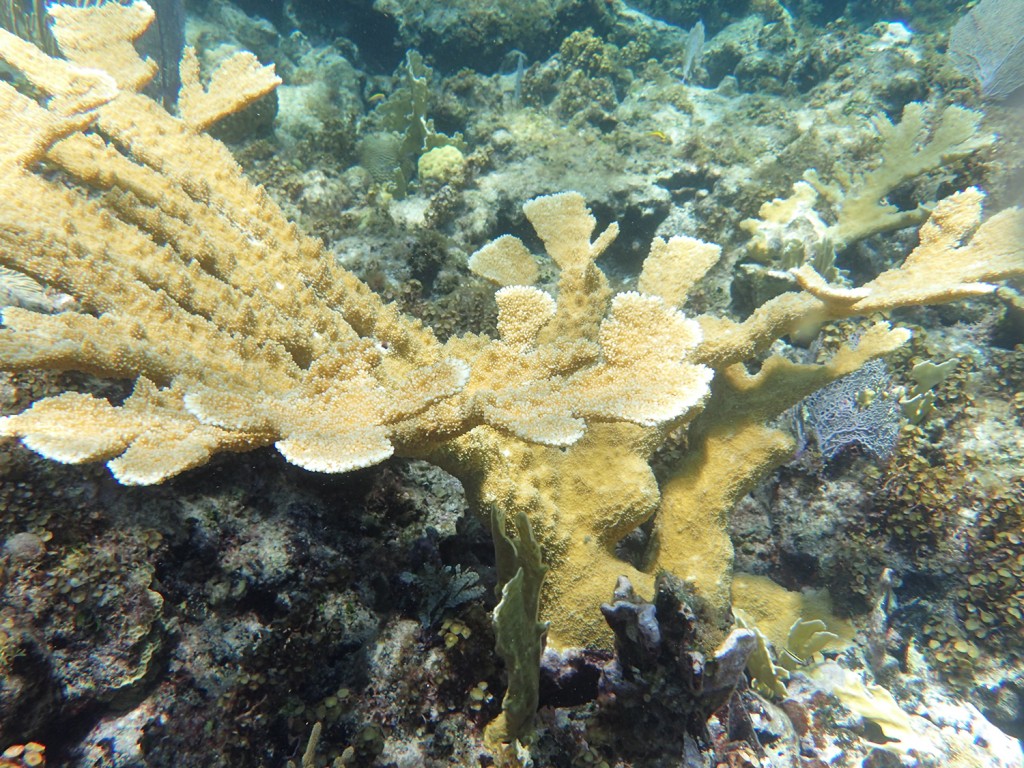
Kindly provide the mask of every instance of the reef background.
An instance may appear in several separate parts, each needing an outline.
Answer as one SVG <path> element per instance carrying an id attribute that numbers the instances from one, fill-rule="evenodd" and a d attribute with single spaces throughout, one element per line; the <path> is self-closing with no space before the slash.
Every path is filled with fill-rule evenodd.
<path id="1" fill-rule="evenodd" d="M 900 185 L 889 198 L 906 210 L 976 184 L 986 190 L 988 213 L 1024 203 L 1024 128 L 1020 98 L 987 102 L 944 56 L 949 33 L 967 5 L 953 2 L 651 2 L 435 3 L 419 0 L 187 4 L 186 37 L 207 69 L 239 48 L 275 65 L 285 85 L 214 132 L 288 213 L 376 291 L 445 335 L 494 331 L 493 287 L 466 269 L 467 256 L 496 235 L 512 232 L 540 250 L 520 211 L 524 200 L 569 188 L 583 193 L 602 226 L 617 220 L 623 233 L 601 262 L 617 291 L 631 288 L 652 237 L 685 234 L 723 245 L 723 257 L 687 307 L 742 317 L 780 287 L 750 264 L 749 232 L 740 226 L 814 167 L 823 176 L 875 162 L 875 117 L 897 121 L 910 102 L 976 108 L 994 144 Z M 315 722 L 324 724 L 315 765 L 433 766 L 482 764 L 481 727 L 497 714 L 504 684 L 490 620 L 495 579 L 490 533 L 469 513 L 459 483 L 427 464 L 398 460 L 340 477 L 303 473 L 267 450 L 222 458 L 156 488 L 123 488 L 103 466 L 67 467 L 47 462 L 10 441 L 0 445 L 0 747 L 30 740 L 45 743 L 50 764 L 82 766 L 279 766 L 299 759 Z M 1019 740 L 1024 734 L 1024 550 L 1020 547 L 1024 517 L 1024 308 L 1007 296 L 900 313 L 915 339 L 887 362 L 895 380 L 907 382 L 915 362 L 958 358 L 956 371 L 937 386 L 933 414 L 919 425 L 904 425 L 895 452 L 886 462 L 855 446 L 826 462 L 812 445 L 747 497 L 732 519 L 738 570 L 770 578 L 791 589 L 828 588 L 836 611 L 857 629 L 843 663 L 868 667 L 905 710 L 936 725 L 937 752 L 896 750 L 877 724 L 851 713 L 817 684 L 797 676 L 780 702 L 749 698 L 755 732 L 733 742 L 726 723 L 702 751 L 679 724 L 671 701 L 631 710 L 572 686 L 543 688 L 533 764 L 559 766 L 735 765 L 1022 765 Z M 434 166 L 367 137 L 399 129 L 383 107 L 419 79 L 429 84 L 424 116 L 451 152 Z M 122 399 L 129 389 L 80 375 L 2 374 L 0 396 L 4 414 L 69 387 Z M 917 238 L 914 227 L 858 241 L 838 254 L 837 265 L 859 283 L 905 256 Z M 708 37 L 695 64 L 687 55 L 688 32 L 702 19 Z M 825 329 L 826 346 L 857 331 L 846 324 Z M 423 55 L 422 69 L 408 63 L 410 48 Z M 566 671 L 548 660 L 548 680 Z"/>

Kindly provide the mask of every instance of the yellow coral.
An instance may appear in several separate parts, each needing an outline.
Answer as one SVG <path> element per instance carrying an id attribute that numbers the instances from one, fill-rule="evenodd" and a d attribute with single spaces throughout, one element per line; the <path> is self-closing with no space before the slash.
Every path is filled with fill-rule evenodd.
<path id="1" fill-rule="evenodd" d="M 502 286 L 531 285 L 535 283 L 538 277 L 538 267 L 536 261 L 519 239 L 512 236 L 507 235 L 498 238 L 479 250 L 470 257 L 468 265 L 473 272 Z"/>
<path id="2" fill-rule="evenodd" d="M 433 183 L 439 185 L 455 181 L 464 174 L 467 162 L 465 157 L 458 147 L 449 145 L 432 148 L 419 157 L 417 164 L 417 175 L 422 182 Z"/>

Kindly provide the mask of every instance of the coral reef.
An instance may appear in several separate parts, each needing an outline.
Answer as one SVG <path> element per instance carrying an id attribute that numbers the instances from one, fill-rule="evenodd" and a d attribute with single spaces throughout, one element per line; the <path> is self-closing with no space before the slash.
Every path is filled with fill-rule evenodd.
<path id="1" fill-rule="evenodd" d="M 141 92 L 154 68 L 130 49 L 147 20 L 145 4 L 56 9 L 55 35 L 68 59 L 51 58 L 10 36 L 0 37 L 0 55 L 19 73 L 0 86 L 4 140 L 0 144 L 0 291 L 10 299 L 0 334 L 5 433 L 58 462 L 107 461 L 120 486 L 101 468 L 53 466 L 7 443 L 0 452 L 0 655 L 3 740 L 45 742 L 55 759 L 101 760 L 104 750 L 155 766 L 190 760 L 204 743 L 212 761 L 402 765 L 474 764 L 485 746 L 510 763 L 536 727 L 535 764 L 654 764 L 642 748 L 654 736 L 664 759 L 697 761 L 713 747 L 721 761 L 826 759 L 837 743 L 881 765 L 885 748 L 926 761 L 948 758 L 957 740 L 928 728 L 928 744 L 907 737 L 906 718 L 934 703 L 936 720 L 1001 751 L 1003 743 L 979 715 L 939 699 L 942 686 L 958 686 L 1009 732 L 1019 727 L 1013 675 L 1019 660 L 1020 352 L 985 346 L 1018 342 L 1009 286 L 998 301 L 971 301 L 1024 274 L 1021 211 L 1011 208 L 1016 171 L 1003 105 L 981 113 L 962 80 L 942 71 L 935 39 L 890 22 L 859 30 L 842 20 L 820 30 L 773 2 L 734 3 L 759 15 L 707 19 L 716 36 L 691 60 L 684 31 L 613 2 L 590 10 L 586 29 L 563 7 L 543 40 L 527 28 L 501 27 L 536 43 L 509 73 L 447 72 L 466 52 L 429 39 L 394 72 L 350 40 L 286 35 L 220 1 L 193 19 L 177 117 Z M 886 354 L 890 373 L 845 393 L 858 403 L 917 394 L 889 465 L 881 467 L 854 444 L 822 457 L 811 447 L 777 473 L 799 443 L 788 434 L 787 408 Z M 839 612 L 867 612 L 836 673 L 818 677 L 810 595 L 780 590 L 764 573 L 793 589 L 830 583 Z M 731 608 L 742 607 L 760 634 L 758 682 L 777 668 L 791 676 L 778 707 L 745 690 Z M 537 543 L 548 576 L 523 589 L 500 545 L 511 532 Z M 751 232 L 772 279 L 733 270 Z M 357 135 L 389 137 L 380 159 L 355 167 Z M 456 12 L 448 40 L 465 40 L 468 23 L 498 6 Z M 926 360 L 955 362 L 948 378 L 925 385 Z M 406 2 L 400 35 L 429 30 Z M 826 338 L 817 357 L 794 348 L 822 328 Z M 480 49 L 479 69 L 500 56 L 501 36 Z M 700 688 L 723 665 L 731 670 L 714 696 Z M 645 658 L 654 613 L 664 642 Z M 536 661 L 547 630 L 549 652 L 538 688 Z M 657 735 L 680 717 L 688 727 L 677 739 Z M 279 25 L 312 4 L 294 3 L 274 17 Z M 278 77 L 238 47 L 279 62 Z M 504 588 L 493 625 L 493 586 Z M 562 673 L 583 687 L 550 685 Z M 600 610 L 623 575 L 608 616 Z M 603 693 L 585 681 L 606 672 Z M 964 759 L 988 753 L 965 742 Z"/>
<path id="2" fill-rule="evenodd" d="M 493 3 L 480 4 L 467 0 L 457 0 L 443 7 L 423 0 L 375 0 L 375 9 L 396 19 L 403 45 L 410 48 L 429 47 L 439 52 L 438 60 L 448 68 L 467 57 L 477 60 L 483 69 L 496 69 L 500 61 L 510 50 L 519 49 L 531 57 L 548 55 L 563 34 L 577 27 L 584 15 L 585 5 L 573 0 L 499 0 Z"/>
<path id="3" fill-rule="evenodd" d="M 813 390 L 899 345 L 907 335 L 879 323 L 825 365 L 797 366 L 772 356 L 755 376 L 738 366 L 784 334 L 826 320 L 988 293 L 992 282 L 1022 273 L 1019 212 L 1003 212 L 979 226 L 982 194 L 969 190 L 938 204 L 907 262 L 855 290 L 829 285 L 806 264 L 793 272 L 802 290 L 767 303 L 743 323 L 707 316 L 695 321 L 674 310 L 717 258 L 717 249 L 687 238 L 655 240 L 635 292 L 612 295 L 594 262 L 618 233 L 613 225 L 591 242 L 595 223 L 578 194 L 538 198 L 524 208 L 560 272 L 557 300 L 536 288 L 517 284 L 497 292 L 499 338 L 455 337 L 442 346 L 416 322 L 395 312 L 293 230 L 266 196 L 248 185 L 224 150 L 200 131 L 275 86 L 273 75 L 239 54 L 225 62 L 204 91 L 198 85 L 194 57 L 184 59 L 180 122 L 135 91 L 152 73 L 130 50 L 130 39 L 145 27 L 144 5 L 56 13 L 56 32 L 72 62 L 49 59 L 11 35 L 3 37 L 2 55 L 53 96 L 45 109 L 6 86 L 12 124 L 6 159 L 5 216 L 32 225 L 6 231 L 8 264 L 79 298 L 83 311 L 46 316 L 15 308 L 5 311 L 4 366 L 83 369 L 100 375 L 138 377 L 132 394 L 121 407 L 77 392 L 47 399 L 2 422 L 4 430 L 48 457 L 75 463 L 105 459 L 122 483 L 155 483 L 205 462 L 214 453 L 273 444 L 288 461 L 315 471 L 342 472 L 374 464 L 393 454 L 429 458 L 462 479 L 478 508 L 499 507 L 506 519 L 526 510 L 552 570 L 545 589 L 545 615 L 554 618 L 550 639 L 558 646 L 603 643 L 596 610 L 608 583 L 625 571 L 646 592 L 654 572 L 665 568 L 695 582 L 707 601 L 712 637 L 728 625 L 731 549 L 723 522 L 739 497 L 788 453 L 792 442 L 765 423 Z M 689 423 L 689 452 L 659 492 L 646 461 L 670 428 Z M 659 534 L 641 573 L 614 557 L 616 543 L 657 512 Z M 43 156 L 83 184 L 109 190 L 98 202 L 48 185 L 32 171 Z M 95 121 L 138 161 L 80 131 Z M 532 258 L 515 238 L 498 242 L 521 261 Z M 593 474 L 609 464 L 618 467 L 613 488 Z M 201 148 L 208 160 L 205 170 L 187 163 Z M 80 68 L 86 64 L 113 68 L 113 77 Z M 27 210 L 27 201 L 49 211 L 45 221 Z"/>
<path id="4" fill-rule="evenodd" d="M 416 51 L 409 51 L 396 76 L 397 86 L 368 116 L 362 129 L 366 132 L 360 143 L 359 151 L 361 163 L 369 172 L 372 178 L 390 194 L 403 198 L 415 171 L 419 171 L 425 182 L 450 181 L 465 169 L 462 151 L 467 148 L 459 134 L 448 136 L 435 129 L 433 120 L 426 117 L 433 73 Z M 450 169 L 453 164 L 459 166 L 457 172 Z M 457 162 L 451 155 L 452 150 L 457 153 Z M 438 169 L 442 165 L 448 165 L 447 169 Z M 442 164 L 441 157 L 447 158 Z"/>

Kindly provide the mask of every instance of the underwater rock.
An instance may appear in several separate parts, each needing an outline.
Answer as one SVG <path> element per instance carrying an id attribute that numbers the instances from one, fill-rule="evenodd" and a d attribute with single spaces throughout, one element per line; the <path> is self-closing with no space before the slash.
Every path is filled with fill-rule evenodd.
<path id="1" fill-rule="evenodd" d="M 725 24 L 747 12 L 751 4 L 748 0 L 632 0 L 629 5 L 637 10 L 653 17 L 683 28 L 688 29 L 701 20 L 712 35 L 720 31 Z"/>
<path id="2" fill-rule="evenodd" d="M 1009 673 L 1006 678 L 993 685 L 978 686 L 975 693 L 982 705 L 984 715 L 1005 733 L 1018 739 L 1024 739 L 1024 676 L 1019 673 Z"/>
<path id="3" fill-rule="evenodd" d="M 756 644 L 754 632 L 734 628 L 710 658 L 696 651 L 698 634 L 698 616 L 690 605 L 695 600 L 683 582 L 668 574 L 661 574 L 655 584 L 655 603 L 647 603 L 636 595 L 628 579 L 620 577 L 613 596 L 614 603 L 602 605 L 602 610 L 615 635 L 616 659 L 604 668 L 599 688 L 603 694 L 611 697 L 621 706 L 666 710 L 659 716 L 673 717 L 682 722 L 687 732 L 696 737 L 704 737 L 708 717 L 726 703 L 743 680 L 747 661 Z M 658 701 L 657 706 L 650 703 L 652 697 Z"/>
<path id="4" fill-rule="evenodd" d="M 42 537 L 32 532 L 19 532 L 8 537 L 0 548 L 0 555 L 13 565 L 26 566 L 42 558 L 46 551 L 45 543 Z"/>
<path id="5" fill-rule="evenodd" d="M 32 566 L 8 568 L 0 596 L 0 712 L 0 741 L 23 740 L 28 733 L 38 733 L 106 706 L 121 706 L 136 699 L 156 669 L 168 634 L 162 620 L 164 597 L 150 587 L 153 577 L 153 567 L 132 558 L 142 556 L 147 550 L 145 543 L 131 536 L 113 536 L 106 546 L 83 547 L 56 560 L 49 574 Z M 9 538 L 4 548 L 12 561 L 11 540 L 34 534 L 22 534 Z"/>
<path id="6" fill-rule="evenodd" d="M 522 51 L 531 60 L 545 58 L 553 52 L 562 38 L 571 32 L 586 26 L 588 8 L 578 0 L 500 0 L 488 3 L 460 0 L 441 4 L 428 0 L 376 0 L 373 8 L 378 12 L 393 17 L 398 23 L 399 36 L 406 47 L 431 50 L 438 66 L 444 70 L 453 70 L 467 61 L 473 61 L 476 68 L 485 71 L 497 71 L 503 58 L 512 50 Z"/>

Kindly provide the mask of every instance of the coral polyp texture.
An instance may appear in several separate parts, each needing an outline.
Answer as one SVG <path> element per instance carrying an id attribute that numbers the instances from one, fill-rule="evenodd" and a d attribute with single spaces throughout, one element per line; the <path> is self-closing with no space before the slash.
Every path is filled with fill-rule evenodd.
<path id="1" fill-rule="evenodd" d="M 542 597 L 553 646 L 611 645 L 600 609 L 620 575 L 649 596 L 657 573 L 667 570 L 692 583 L 707 613 L 705 647 L 717 644 L 730 624 L 732 549 L 726 527 L 731 506 L 758 480 L 791 455 L 793 439 L 768 424 L 804 396 L 902 344 L 909 333 L 879 321 L 823 364 L 800 365 L 766 352 L 776 339 L 827 321 L 986 294 L 1007 278 L 1024 275 L 1023 212 L 1008 209 L 982 222 L 983 193 L 973 188 L 938 202 L 921 231 L 920 244 L 900 266 L 859 287 L 833 286 L 806 264 L 793 272 L 800 290 L 774 298 L 741 322 L 714 316 L 686 317 L 681 310 L 689 292 L 719 257 L 719 247 L 686 237 L 654 240 L 634 291 L 614 294 L 596 261 L 618 234 L 614 223 L 595 236 L 596 221 L 578 193 L 539 197 L 523 207 L 559 274 L 555 295 L 535 287 L 539 261 L 518 238 L 502 237 L 473 255 L 472 268 L 498 282 L 498 338 L 466 333 L 442 343 L 416 319 L 403 315 L 336 263 L 319 242 L 302 235 L 262 189 L 248 181 L 226 148 L 203 130 L 274 89 L 280 80 L 248 53 L 228 58 L 202 87 L 194 52 L 184 55 L 179 118 L 141 92 L 155 71 L 131 46 L 153 18 L 148 4 L 53 7 L 54 33 L 67 59 L 51 58 L 31 44 L 0 30 L 0 57 L 32 83 L 32 95 L 0 81 L 0 264 L 77 299 L 74 307 L 54 315 L 9 307 L 0 330 L 0 367 L 75 370 L 136 383 L 122 404 L 70 391 L 0 421 L 0 430 L 48 458 L 71 463 L 105 461 L 124 484 L 154 484 L 202 464 L 215 454 L 274 445 L 287 461 L 316 472 L 343 472 L 374 465 L 393 455 L 426 459 L 458 476 L 477 510 L 512 521 L 525 512 L 549 570 Z M 686 429 L 686 451 L 659 485 L 648 462 L 670 433 Z M 615 555 L 617 543 L 653 517 L 656 525 L 646 553 L 631 566 Z"/>

